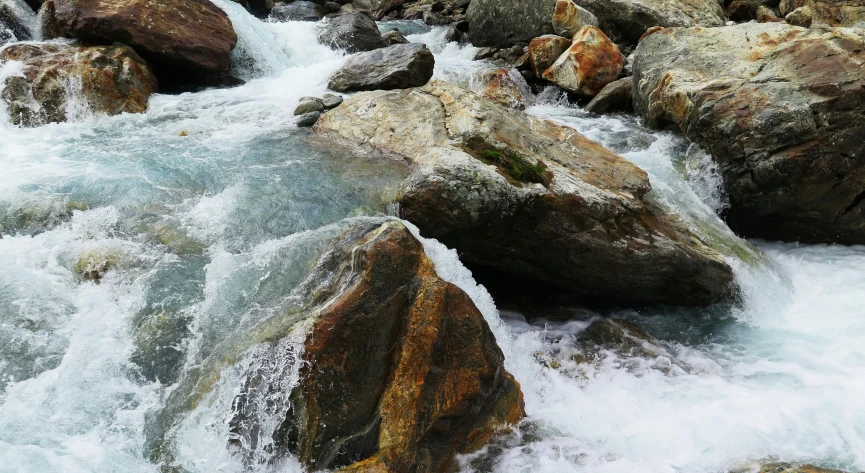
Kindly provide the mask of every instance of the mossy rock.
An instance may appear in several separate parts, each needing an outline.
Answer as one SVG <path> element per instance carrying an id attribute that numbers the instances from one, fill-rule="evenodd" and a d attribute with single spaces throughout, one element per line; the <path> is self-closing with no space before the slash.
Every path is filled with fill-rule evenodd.
<path id="1" fill-rule="evenodd" d="M 120 268 L 124 262 L 125 254 L 120 248 L 100 248 L 86 251 L 78 256 L 73 268 L 74 273 L 82 279 L 87 281 L 100 282 L 106 272 Z"/>
<path id="2" fill-rule="evenodd" d="M 172 312 L 155 312 L 144 317 L 135 332 L 133 341 L 135 349 L 130 359 L 141 368 L 143 376 L 149 381 L 172 385 L 176 380 L 185 359 L 185 352 L 184 341 L 190 334 L 188 326 L 190 321 L 188 316 Z"/>
<path id="3" fill-rule="evenodd" d="M 51 229 L 71 218 L 74 212 L 88 210 L 88 205 L 85 201 L 71 200 L 61 203 L 53 202 L 29 204 L 22 207 L 13 209 L 5 208 L 0 208 L 0 235 L 7 234 L 14 234 L 35 235 Z"/>

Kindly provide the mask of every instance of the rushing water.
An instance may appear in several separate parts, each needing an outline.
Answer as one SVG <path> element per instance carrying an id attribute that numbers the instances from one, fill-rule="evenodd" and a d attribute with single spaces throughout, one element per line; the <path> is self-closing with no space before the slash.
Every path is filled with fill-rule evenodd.
<path id="1" fill-rule="evenodd" d="M 270 359 L 232 338 L 232 332 L 273 316 L 295 303 L 292 290 L 304 280 L 309 263 L 347 217 L 391 214 L 395 188 L 408 170 L 388 160 L 362 159 L 315 145 L 293 123 L 292 110 L 302 95 L 320 95 L 345 56 L 316 44 L 312 23 L 260 23 L 231 2 L 224 2 L 240 38 L 234 55 L 235 73 L 250 81 L 244 86 L 152 98 L 147 114 L 101 117 L 79 114 L 73 122 L 22 130 L 2 121 L 0 205 L 0 472 L 153 472 L 159 469 L 147 459 L 154 418 L 169 413 L 179 374 L 208 369 L 212 352 L 235 350 L 235 365 L 223 367 L 218 384 L 170 431 L 174 460 L 192 473 L 252 469 L 226 447 L 231 401 L 240 388 L 243 367 L 255 365 L 280 374 L 271 381 L 287 389 L 295 379 L 298 333 Z M 525 319 L 520 313 L 499 313 L 486 290 L 476 284 L 452 251 L 431 240 L 423 240 L 441 275 L 466 289 L 489 321 L 526 396 L 527 421 L 483 451 L 463 459 L 466 471 L 479 468 L 500 472 L 719 472 L 769 457 L 855 470 L 865 466 L 865 248 L 742 242 L 716 216 L 727 204 L 709 157 L 674 134 L 645 131 L 633 117 L 594 117 L 567 103 L 553 87 L 533 98 L 529 112 L 570 125 L 641 166 L 649 173 L 656 195 L 723 253 L 734 268 L 742 291 L 740 303 L 704 309 L 647 308 L 609 311 L 605 314 L 633 320 L 661 341 L 665 353 L 654 358 L 626 359 L 612 352 L 580 366 L 567 357 L 573 339 L 597 314 L 574 309 L 574 318 Z M 436 53 L 436 76 L 472 88 L 486 63 L 473 61 L 474 48 L 443 43 L 444 30 L 392 22 Z M 295 461 L 257 467 L 267 471 L 301 471 Z M 285 407 L 276 401 L 263 416 L 262 425 L 269 426 Z M 147 349 L 153 333 L 168 347 L 155 354 Z M 560 357 L 560 364 L 551 369 L 538 361 L 538 354 Z M 15 73 L 13 63 L 0 70 L 0 77 Z M 253 454 L 267 457 L 267 449 L 260 445 Z"/>

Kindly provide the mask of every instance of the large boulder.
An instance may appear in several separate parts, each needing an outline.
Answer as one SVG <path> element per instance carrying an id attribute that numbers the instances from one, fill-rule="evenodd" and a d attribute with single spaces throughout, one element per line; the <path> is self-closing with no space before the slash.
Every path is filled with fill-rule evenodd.
<path id="1" fill-rule="evenodd" d="M 600 27 L 608 34 L 618 41 L 625 41 L 635 45 L 646 30 L 654 26 L 670 27 L 683 26 L 723 26 L 725 19 L 719 0 L 574 0 L 577 4 L 592 12 L 598 19 Z"/>
<path id="2" fill-rule="evenodd" d="M 451 471 L 457 466 L 454 456 L 480 449 L 499 429 L 515 423 L 525 415 L 519 383 L 504 369 L 504 357 L 489 326 L 469 296 L 457 286 L 442 279 L 419 242 L 400 221 L 366 218 L 340 223 L 342 231 L 317 243 L 307 242 L 311 260 L 297 265 L 308 272 L 295 285 L 282 288 L 289 306 L 269 316 L 257 313 L 213 345 L 199 348 L 200 363 L 185 373 L 150 428 L 159 442 L 152 446 L 151 458 L 168 470 L 183 469 L 174 464 L 172 428 L 210 392 L 228 364 L 239 370 L 240 378 L 227 388 L 235 397 L 229 413 L 229 432 L 225 445 L 254 465 L 257 453 L 266 452 L 268 458 L 278 460 L 290 455 L 310 471 L 356 471 L 437 473 Z M 321 229 L 315 233 L 329 233 L 335 230 Z"/>
<path id="3" fill-rule="evenodd" d="M 842 1 L 832 0 L 784 0 L 780 2 L 779 8 L 781 15 L 785 16 L 791 13 L 798 8 L 806 8 L 810 11 L 813 22 L 832 26 L 842 26 L 849 27 L 861 22 L 865 22 L 865 0 L 846 0 Z"/>
<path id="4" fill-rule="evenodd" d="M 723 174 L 731 205 L 727 219 L 730 227 L 744 235 L 774 239 L 865 244 L 865 121 L 861 120 L 865 103 L 865 31 L 852 29 L 813 28 L 809 30 L 780 23 L 752 23 L 717 29 L 688 28 L 660 30 L 645 38 L 634 53 L 634 105 L 650 126 L 674 125 L 712 154 Z"/>
<path id="5" fill-rule="evenodd" d="M 157 81 L 143 60 L 130 48 L 124 45 L 89 47 L 68 44 L 45 43 L 10 45 L 0 51 L 0 64 L 9 61 L 21 61 L 23 66 L 21 75 L 14 75 L 6 79 L 2 92 L 12 123 L 27 126 L 36 126 L 51 122 L 64 122 L 71 113 L 89 112 L 99 114 L 138 113 L 146 111 L 149 97 L 157 88 Z"/>
<path id="6" fill-rule="evenodd" d="M 541 77 L 546 70 L 571 46 L 572 41 L 557 35 L 544 35 L 533 39 L 529 44 L 528 50 L 530 65 L 536 77 Z"/>
<path id="7" fill-rule="evenodd" d="M 387 46 L 374 19 L 366 12 L 358 12 L 356 13 L 346 13 L 328 17 L 323 25 L 317 26 L 317 37 L 319 42 L 334 49 L 343 50 L 350 53 L 373 50 Z"/>
<path id="8" fill-rule="evenodd" d="M 230 54 L 238 39 L 226 13 L 208 0 L 54 0 L 54 8 L 57 21 L 67 34 L 88 43 L 105 44 L 119 42 L 129 45 L 158 70 L 173 71 L 178 68 L 199 73 L 210 74 L 227 72 L 230 67 Z"/>
<path id="9" fill-rule="evenodd" d="M 341 106 L 323 115 L 314 129 L 323 139 L 348 145 L 356 153 L 383 154 L 413 164 L 414 172 L 404 184 L 399 199 L 400 216 L 418 225 L 422 233 L 457 249 L 466 264 L 498 274 L 521 277 L 578 294 L 685 305 L 706 305 L 730 294 L 732 271 L 719 254 L 704 244 L 651 196 L 648 176 L 636 166 L 568 128 L 508 108 L 456 86 L 433 80 L 425 88 L 362 93 L 347 99 Z"/>
<path id="10" fill-rule="evenodd" d="M 434 63 L 434 56 L 425 45 L 416 43 L 398 44 L 375 50 L 358 54 L 348 59 L 329 81 L 328 86 L 331 90 L 341 92 L 398 89 L 421 86 L 427 83 L 433 75 Z"/>
<path id="11" fill-rule="evenodd" d="M 276 4 L 270 12 L 270 18 L 279 21 L 318 21 L 322 19 L 324 15 L 324 11 L 323 7 L 310 1 L 303 0 L 299 0 L 288 4 L 282 3 Z"/>
<path id="12" fill-rule="evenodd" d="M 35 22 L 34 13 L 30 10 L 28 5 L 21 3 L 17 0 L 0 0 L 0 46 L 7 43 L 20 41 L 24 41 L 32 39 L 32 35 L 29 25 Z"/>
<path id="13" fill-rule="evenodd" d="M 527 44 L 535 37 L 554 33 L 552 19 L 556 4 L 556 0 L 513 0 L 509 1 L 491 0 L 471 0 L 465 15 L 469 25 L 468 35 L 472 44 L 479 47 L 493 47 L 504 48 L 519 43 Z"/>
<path id="14" fill-rule="evenodd" d="M 542 78 L 549 81 L 570 92 L 585 96 L 594 96 L 605 86 L 618 78 L 624 65 L 624 58 L 618 46 L 614 43 L 599 29 L 593 26 L 587 26 L 580 30 L 574 37 L 573 42 L 569 48 L 542 74 Z"/>
<path id="15" fill-rule="evenodd" d="M 551 22 L 555 33 L 564 37 L 571 38 L 581 29 L 585 26 L 598 26 L 598 20 L 592 13 L 577 5 L 571 0 L 557 0 Z"/>

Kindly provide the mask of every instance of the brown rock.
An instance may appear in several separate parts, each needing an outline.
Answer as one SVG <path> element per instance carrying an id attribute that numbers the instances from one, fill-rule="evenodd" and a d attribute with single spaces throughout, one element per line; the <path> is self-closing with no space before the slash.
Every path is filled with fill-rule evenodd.
<path id="1" fill-rule="evenodd" d="M 602 114 L 617 112 L 633 112 L 632 92 L 633 82 L 632 77 L 626 77 L 607 84 L 584 108 L 587 112 Z"/>
<path id="2" fill-rule="evenodd" d="M 742 235 L 772 239 L 865 244 L 865 121 L 861 120 L 865 102 L 865 31 L 852 28 L 800 28 L 781 23 L 750 23 L 717 29 L 668 29 L 642 40 L 634 54 L 635 107 L 650 126 L 663 127 L 672 124 L 713 155 L 723 175 L 731 206 L 727 219 L 729 226 Z"/>
<path id="3" fill-rule="evenodd" d="M 88 43 L 105 44 L 121 42 L 130 46 L 159 69 L 176 67 L 202 73 L 219 73 L 228 71 L 230 66 L 230 53 L 236 44 L 237 38 L 228 16 L 208 0 L 54 0 L 55 13 L 58 22 L 67 34 Z"/>
<path id="4" fill-rule="evenodd" d="M 813 13 L 810 7 L 805 6 L 803 7 L 799 7 L 786 15 L 785 19 L 790 25 L 804 27 L 810 27 L 813 20 Z"/>
<path id="5" fill-rule="evenodd" d="M 580 30 L 574 38 L 572 45 L 543 73 L 542 77 L 568 91 L 585 96 L 594 96 L 607 84 L 617 79 L 624 65 L 624 58 L 619 49 L 601 30 L 593 26 L 587 26 Z"/>
<path id="6" fill-rule="evenodd" d="M 755 16 L 758 22 L 763 23 L 770 22 L 785 21 L 782 19 L 778 18 L 776 14 L 772 9 L 762 5 L 757 8 L 755 12 Z"/>
<path id="7" fill-rule="evenodd" d="M 541 77 L 546 70 L 570 47 L 572 41 L 557 35 L 545 35 L 533 39 L 529 45 L 529 58 L 532 69 L 536 77 Z"/>
<path id="8" fill-rule="evenodd" d="M 484 74 L 483 81 L 485 84 L 483 95 L 507 107 L 522 110 L 526 108 L 526 101 L 523 95 L 523 90 L 528 90 L 528 86 L 523 77 L 515 70 L 500 68 Z"/>
<path id="9" fill-rule="evenodd" d="M 157 81 L 143 60 L 130 48 L 124 45 L 89 47 L 65 44 L 13 44 L 0 51 L 0 63 L 12 60 L 24 62 L 23 77 L 15 76 L 8 78 L 2 91 L 2 98 L 7 103 L 11 121 L 17 125 L 38 126 L 46 123 L 66 121 L 70 105 L 74 103 L 85 107 L 91 113 L 112 115 L 125 112 L 138 113 L 146 111 L 149 97 L 157 88 Z"/>
<path id="10" fill-rule="evenodd" d="M 522 395 L 518 384 L 503 366 L 504 358 L 486 321 L 465 292 L 439 277 L 421 245 L 399 221 L 358 224 L 340 237 L 340 242 L 318 261 L 322 276 L 333 275 L 319 280 L 317 311 L 312 327 L 305 337 L 298 385 L 287 395 L 291 406 L 274 438 L 278 449 L 294 454 L 301 463 L 316 470 L 346 468 L 340 471 L 365 471 L 434 473 L 453 471 L 455 455 L 480 449 L 497 430 L 524 417 Z M 245 386 L 236 400 L 237 412 L 232 422 L 232 431 L 248 445 L 258 426 L 255 400 L 262 375 L 258 369 L 248 373 Z M 271 341 L 275 356 L 280 344 Z"/>
<path id="11" fill-rule="evenodd" d="M 37 18 L 42 39 L 45 40 L 64 37 L 64 32 L 62 27 L 57 21 L 54 8 L 54 0 L 47 0 L 42 5 L 38 13 Z"/>
<path id="12" fill-rule="evenodd" d="M 585 26 L 598 26 L 598 20 L 592 13 L 577 5 L 571 0 L 557 0 L 555 6 L 551 23 L 555 33 L 559 35 L 571 38 L 581 29 Z"/>
<path id="13" fill-rule="evenodd" d="M 341 106 L 323 115 L 314 128 L 321 138 L 346 145 L 356 153 L 390 156 L 413 165 L 413 173 L 403 185 L 399 199 L 400 216 L 418 225 L 422 233 L 457 249 L 466 264 L 496 273 L 518 276 L 579 294 L 686 305 L 704 305 L 727 296 L 731 291 L 732 272 L 719 254 L 710 249 L 648 194 L 650 187 L 647 175 L 639 168 L 568 128 L 508 108 L 446 82 L 431 81 L 425 88 L 362 93 L 348 98 Z"/>

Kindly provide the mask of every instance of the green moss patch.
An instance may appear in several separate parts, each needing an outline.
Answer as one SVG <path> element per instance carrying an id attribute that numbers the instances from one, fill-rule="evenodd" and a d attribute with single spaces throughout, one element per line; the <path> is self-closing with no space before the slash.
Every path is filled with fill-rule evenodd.
<path id="1" fill-rule="evenodd" d="M 534 183 L 538 183 L 547 186 L 552 180 L 552 174 L 547 168 L 546 164 L 542 160 L 537 160 L 537 163 L 533 163 L 514 151 L 511 150 L 503 152 L 495 149 L 487 149 L 480 152 L 477 157 L 485 162 L 496 166 L 514 180 L 521 182 Z"/>

